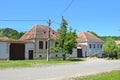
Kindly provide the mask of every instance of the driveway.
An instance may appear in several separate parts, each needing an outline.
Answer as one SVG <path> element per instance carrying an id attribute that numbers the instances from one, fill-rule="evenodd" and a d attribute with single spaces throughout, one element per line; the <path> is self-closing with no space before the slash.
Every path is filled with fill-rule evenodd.
<path id="1" fill-rule="evenodd" d="M 39 67 L 25 68 L 8 69 L 0 70 L 0 80 L 64 80 L 68 79 L 69 80 L 70 77 L 80 76 L 92 74 L 96 73 L 109 71 L 113 70 L 120 69 L 120 60 L 111 60 L 95 59 L 87 59 L 86 61 L 73 63 L 68 64 L 56 65 L 43 67 Z"/>

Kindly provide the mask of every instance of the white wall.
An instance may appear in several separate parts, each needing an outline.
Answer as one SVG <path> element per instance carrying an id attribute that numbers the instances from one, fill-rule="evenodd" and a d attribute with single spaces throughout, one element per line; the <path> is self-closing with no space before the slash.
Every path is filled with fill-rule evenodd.
<path id="1" fill-rule="evenodd" d="M 28 43 L 30 44 L 25 44 L 25 59 L 29 59 L 29 50 L 33 50 L 33 57 L 35 57 L 35 53 L 34 50 L 35 52 L 34 48 L 34 44 L 30 43 L 32 44 Z"/>
<path id="2" fill-rule="evenodd" d="M 25 44 L 25 59 L 29 59 L 29 50 L 33 50 L 33 57 L 34 59 L 41 58 L 46 58 L 47 56 L 46 42 L 46 40 L 36 40 L 36 42 L 35 40 L 36 44 L 32 44 L 28 43 L 30 44 Z M 51 51 L 50 56 L 51 58 L 62 57 L 62 53 L 56 53 Z M 43 41 L 43 49 L 39 49 L 39 41 Z M 51 41 L 50 44 L 51 45 L 55 45 L 55 41 Z M 36 46 L 36 47 L 35 48 L 35 46 Z"/>
<path id="3" fill-rule="evenodd" d="M 72 58 L 76 58 L 77 56 L 77 48 L 73 49 L 73 50 L 72 54 L 67 54 L 68 56 Z"/>
<path id="4" fill-rule="evenodd" d="M 92 43 L 89 42 L 87 46 L 87 50 L 89 52 L 87 52 L 89 57 L 90 56 L 97 54 L 95 53 L 102 54 L 102 50 L 101 45 L 103 46 L 103 43 L 101 42 L 90 42 Z M 89 44 L 91 44 L 92 45 L 90 49 Z M 94 45 L 95 43 L 95 47 L 94 49 Z M 98 46 L 99 44 L 99 48 Z"/>
<path id="5" fill-rule="evenodd" d="M 103 42 L 85 42 L 83 43 L 79 43 L 77 44 L 82 46 L 80 47 L 76 47 L 79 48 L 77 49 L 82 48 L 82 56 L 84 57 L 88 56 L 92 56 L 96 54 L 97 53 L 102 54 L 102 49 L 100 45 L 103 45 Z M 91 49 L 89 46 L 91 43 Z M 95 47 L 94 49 L 94 45 L 95 43 Z M 99 48 L 98 46 L 99 44 Z"/>
<path id="6" fill-rule="evenodd" d="M 0 59 L 9 59 L 9 44 L 6 42 L 0 42 Z"/>

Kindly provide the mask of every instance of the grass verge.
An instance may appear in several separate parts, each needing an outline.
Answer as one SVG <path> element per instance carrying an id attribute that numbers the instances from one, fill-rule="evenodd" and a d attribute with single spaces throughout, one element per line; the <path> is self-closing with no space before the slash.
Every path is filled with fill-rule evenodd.
<path id="1" fill-rule="evenodd" d="M 70 63 L 74 62 L 83 61 L 82 59 L 75 59 L 71 58 L 73 59 L 68 59 L 64 61 L 65 60 L 59 59 L 51 59 L 48 63 L 48 61 L 45 60 L 47 59 L 43 59 L 31 60 L 1 60 L 0 63 L 0 69 L 3 68 L 1 69 L 6 68 L 11 68 L 22 67 L 26 67 L 39 66 L 52 65 L 64 63 Z"/>
<path id="2" fill-rule="evenodd" d="M 117 70 L 115 71 L 103 73 L 92 75 L 80 77 L 73 78 L 72 80 L 120 80 L 120 70 Z"/>

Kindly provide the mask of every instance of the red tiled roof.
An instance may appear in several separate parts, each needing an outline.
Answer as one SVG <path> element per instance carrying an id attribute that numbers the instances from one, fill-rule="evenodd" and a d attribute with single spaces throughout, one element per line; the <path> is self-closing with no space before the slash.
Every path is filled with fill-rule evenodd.
<path id="1" fill-rule="evenodd" d="M 5 42 L 9 40 L 9 38 L 7 37 L 0 37 L 0 41 Z"/>
<path id="2" fill-rule="evenodd" d="M 78 35 L 77 42 L 103 42 L 101 39 L 88 32 L 82 32 Z"/>
<path id="3" fill-rule="evenodd" d="M 0 37 L 0 41 L 2 42 L 15 43 L 35 43 L 31 40 L 18 40 L 10 39 L 7 37 Z"/>
<path id="4" fill-rule="evenodd" d="M 34 43 L 34 41 L 30 40 L 10 40 L 7 42 L 12 43 Z"/>
<path id="5" fill-rule="evenodd" d="M 48 31 L 49 27 L 48 26 L 40 25 L 37 25 L 33 26 L 33 28 L 24 34 L 20 39 L 21 40 L 28 40 L 41 39 L 47 39 L 48 37 Z M 50 30 L 50 39 L 53 39 L 58 37 L 58 33 L 51 29 Z"/>

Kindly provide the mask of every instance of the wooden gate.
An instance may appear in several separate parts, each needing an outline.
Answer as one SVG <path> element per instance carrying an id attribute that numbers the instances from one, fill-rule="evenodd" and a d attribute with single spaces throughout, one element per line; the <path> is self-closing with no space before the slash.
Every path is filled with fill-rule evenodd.
<path id="1" fill-rule="evenodd" d="M 10 46 L 10 52 L 9 59 L 12 60 L 24 60 L 25 58 L 25 45 L 23 44 L 15 43 L 11 43 Z"/>

